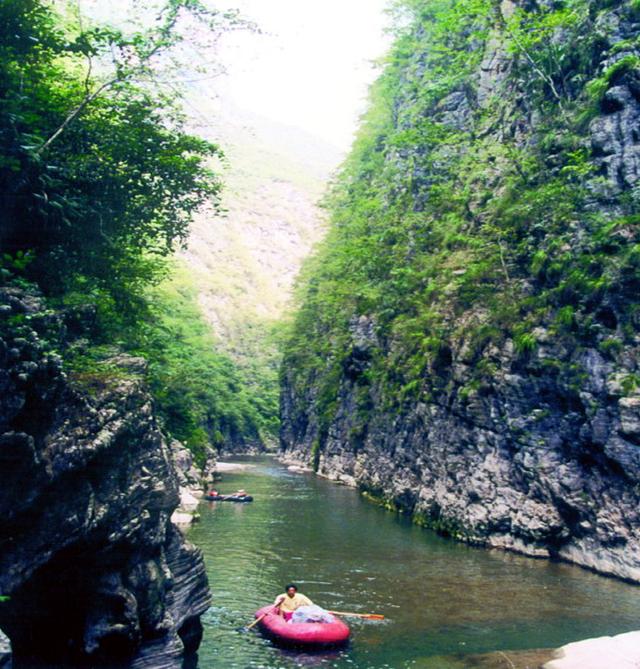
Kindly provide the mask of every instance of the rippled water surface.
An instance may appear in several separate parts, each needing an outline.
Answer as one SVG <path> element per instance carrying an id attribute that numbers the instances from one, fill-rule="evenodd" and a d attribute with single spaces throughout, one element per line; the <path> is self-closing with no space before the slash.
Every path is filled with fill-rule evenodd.
<path id="1" fill-rule="evenodd" d="M 214 600 L 204 619 L 205 635 L 199 655 L 199 669 L 325 667 L 371 669 L 434 668 L 460 667 L 453 654 L 554 647 L 586 637 L 625 632 L 638 628 L 639 588 L 568 565 L 468 547 L 439 537 L 362 500 L 355 491 L 307 474 L 292 473 L 271 458 L 244 458 L 253 468 L 226 475 L 217 488 L 224 493 L 243 487 L 255 496 L 253 504 L 202 503 L 201 522 L 189 530 L 189 538 L 203 549 Z M 318 654 L 291 653 L 276 648 L 255 630 L 244 632 L 239 629 L 253 620 L 253 611 L 272 600 L 292 580 L 316 603 L 333 610 L 372 612 L 385 614 L 384 622 L 347 619 L 353 632 L 351 645 L 341 652 Z"/>

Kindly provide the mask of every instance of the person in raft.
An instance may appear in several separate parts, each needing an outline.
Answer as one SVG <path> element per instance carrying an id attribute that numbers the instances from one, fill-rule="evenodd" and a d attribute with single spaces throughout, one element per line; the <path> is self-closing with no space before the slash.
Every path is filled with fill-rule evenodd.
<path id="1" fill-rule="evenodd" d="M 298 587 L 294 584 L 290 583 L 285 588 L 286 592 L 275 598 L 274 605 L 277 606 L 280 613 L 284 617 L 286 621 L 290 620 L 294 613 L 299 607 L 306 606 L 312 606 L 313 604 L 309 598 L 298 592 Z"/>

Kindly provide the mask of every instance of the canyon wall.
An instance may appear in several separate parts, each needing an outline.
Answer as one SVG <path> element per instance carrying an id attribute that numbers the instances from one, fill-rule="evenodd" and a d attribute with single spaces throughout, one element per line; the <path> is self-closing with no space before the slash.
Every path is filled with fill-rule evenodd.
<path id="1" fill-rule="evenodd" d="M 637 43 L 640 19 L 634 3 L 460 3 L 406 3 L 405 23 L 372 98 L 372 109 L 334 190 L 332 229 L 311 268 L 282 369 L 282 450 L 285 460 L 313 467 L 320 474 L 358 487 L 370 498 L 440 532 L 468 542 L 567 560 L 601 572 L 640 583 L 640 348 L 638 182 L 640 175 L 640 74 Z"/>
<path id="2" fill-rule="evenodd" d="M 145 360 L 116 353 L 96 367 L 65 372 L 58 352 L 72 343 L 82 347 L 80 334 L 92 312 L 54 312 L 33 290 L 9 286 L 0 290 L 0 592 L 7 600 L 0 602 L 0 627 L 11 640 L 15 667 L 25 664 L 48 666 L 68 662 L 78 666 L 182 667 L 182 655 L 196 651 L 202 632 L 199 617 L 209 605 L 210 594 L 200 551 L 188 543 L 169 520 L 178 502 L 178 481 L 169 446 L 157 423 L 152 403 L 144 384 Z"/>

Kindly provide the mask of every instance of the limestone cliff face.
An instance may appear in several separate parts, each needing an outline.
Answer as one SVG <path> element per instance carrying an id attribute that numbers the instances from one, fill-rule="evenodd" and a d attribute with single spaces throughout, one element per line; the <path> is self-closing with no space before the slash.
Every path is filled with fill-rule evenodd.
<path id="1" fill-rule="evenodd" d="M 353 371 L 341 380 L 337 413 L 315 464 L 319 474 L 359 487 L 388 506 L 413 514 L 416 521 L 470 542 L 514 550 L 531 555 L 560 557 L 599 571 L 640 582 L 640 446 L 640 395 L 626 396 L 620 383 L 629 370 L 637 370 L 638 350 L 629 352 L 626 369 L 605 360 L 595 348 L 573 351 L 551 341 L 543 344 L 536 355 L 525 361 L 519 360 L 511 345 L 486 351 L 483 358 L 496 366 L 494 379 L 468 395 L 461 393 L 475 363 L 466 356 L 464 340 L 452 352 L 452 363 L 446 372 L 452 380 L 450 388 L 431 403 L 417 403 L 405 416 L 379 409 L 375 397 L 371 420 L 364 427 L 358 417 L 358 375 L 365 372 L 368 346 L 376 343 L 367 339 L 370 323 L 362 320 L 353 324 L 353 342 L 350 357 Z M 286 387 L 283 396 L 285 458 L 293 462 L 310 464 L 318 426 L 298 414 L 299 399 Z M 560 360 L 585 372 L 578 390 L 569 379 L 548 375 L 547 361 Z"/>
<path id="2" fill-rule="evenodd" d="M 0 336 L 0 593 L 10 598 L 0 605 L 0 628 L 10 637 L 16 666 L 24 660 L 49 666 L 64 662 L 158 668 L 177 666 L 184 651 L 195 651 L 201 636 L 199 616 L 207 608 L 210 597 L 202 558 L 169 521 L 178 501 L 178 484 L 168 445 L 158 426 L 140 373 L 145 361 L 124 356 L 115 357 L 105 371 L 79 374 L 71 381 L 63 371 L 60 359 L 50 347 L 65 340 L 65 323 L 55 313 L 47 311 L 38 296 L 12 287 L 0 290 L 2 327 Z"/>
<path id="3" fill-rule="evenodd" d="M 431 278 L 433 301 L 421 307 L 443 315 L 424 355 L 424 366 L 403 397 L 393 379 L 402 378 L 406 345 L 395 330 L 384 325 L 385 312 L 378 306 L 352 310 L 343 332 L 325 326 L 324 341 L 329 341 L 322 361 L 295 367 L 300 355 L 291 353 L 283 370 L 282 413 L 282 449 L 286 460 L 313 466 L 320 474 L 353 485 L 390 508 L 409 513 L 418 522 L 465 541 L 510 549 L 531 555 L 556 557 L 640 583 L 640 322 L 637 317 L 638 267 L 628 267 L 623 252 L 607 288 L 593 292 L 561 278 L 573 257 L 597 258 L 588 217 L 596 210 L 605 221 L 628 215 L 640 181 L 640 96 L 637 43 L 640 22 L 627 3 L 586 3 L 582 38 L 594 40 L 586 70 L 563 71 L 564 81 L 547 74 L 536 60 L 545 94 L 537 98 L 523 86 L 524 72 L 537 77 L 524 41 L 504 26 L 515 11 L 533 11 L 538 18 L 550 8 L 504 2 L 493 28 L 481 44 L 480 64 L 464 82 L 428 110 L 440 133 L 421 147 L 383 148 L 385 167 L 394 162 L 399 180 L 383 207 L 413 191 L 408 216 L 443 205 L 433 203 L 447 165 L 463 147 L 511 147 L 512 155 L 541 154 L 545 171 L 562 179 L 561 138 L 541 134 L 551 115 L 567 116 L 586 103 L 578 90 L 585 80 L 596 80 L 601 90 L 596 112 L 586 125 L 582 120 L 576 148 L 586 160 L 584 220 L 576 216 L 562 229 L 551 229 L 542 209 L 528 219 L 526 207 L 518 230 L 505 226 L 495 242 L 482 227 L 493 213 L 472 188 L 465 204 L 469 222 L 461 229 L 483 244 L 495 243 L 495 279 L 478 278 L 477 285 L 490 280 L 506 306 L 521 300 L 511 313 L 533 325 L 525 337 L 517 335 L 520 323 L 497 321 L 486 302 L 466 298 L 476 286 L 465 284 L 464 304 L 457 291 L 469 268 L 457 260 L 458 247 L 453 245 L 437 270 L 450 281 Z M 394 93 L 394 137 L 400 128 L 418 138 L 421 118 L 414 110 L 426 57 L 419 50 L 408 58 Z M 637 248 L 640 237 L 636 219 L 626 217 L 603 236 L 609 255 Z M 489 159 L 479 151 L 474 158 L 484 169 L 496 199 L 506 191 L 507 164 L 496 153 Z M 565 259 L 543 278 L 532 257 L 558 243 Z M 393 268 L 398 274 L 418 262 L 421 230 L 412 230 L 404 266 Z M 521 190 L 537 188 L 548 177 L 540 172 L 522 177 Z M 558 53 L 576 23 L 549 35 Z M 438 137 L 452 129 L 457 133 L 449 147 L 433 149 Z M 549 212 L 567 203 L 547 195 L 543 205 Z M 569 315 L 570 327 L 558 326 L 559 310 Z M 491 223 L 499 230 L 503 220 L 499 211 Z M 387 251 L 380 247 L 379 266 L 383 268 Z M 527 309 L 530 304 L 542 305 L 534 316 Z M 386 293 L 386 310 L 397 307 Z M 338 382 L 328 385 L 329 369 Z"/>

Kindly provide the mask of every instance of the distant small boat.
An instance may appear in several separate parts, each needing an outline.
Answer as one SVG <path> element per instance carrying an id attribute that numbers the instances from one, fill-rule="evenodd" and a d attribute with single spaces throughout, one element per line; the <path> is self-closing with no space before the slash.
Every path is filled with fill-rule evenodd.
<path id="1" fill-rule="evenodd" d="M 216 494 L 218 495 L 206 494 L 204 497 L 205 500 L 210 501 L 225 501 L 245 503 L 254 501 L 252 495 L 233 495 L 235 494 L 228 495 Z"/>
<path id="2" fill-rule="evenodd" d="M 313 648 L 334 647 L 343 645 L 348 641 L 350 633 L 349 627 L 335 615 L 333 622 L 327 623 L 318 622 L 298 623 L 287 622 L 276 610 L 274 606 L 270 605 L 259 609 L 255 614 L 256 619 L 260 619 L 259 624 L 264 633 L 281 645 Z"/>

